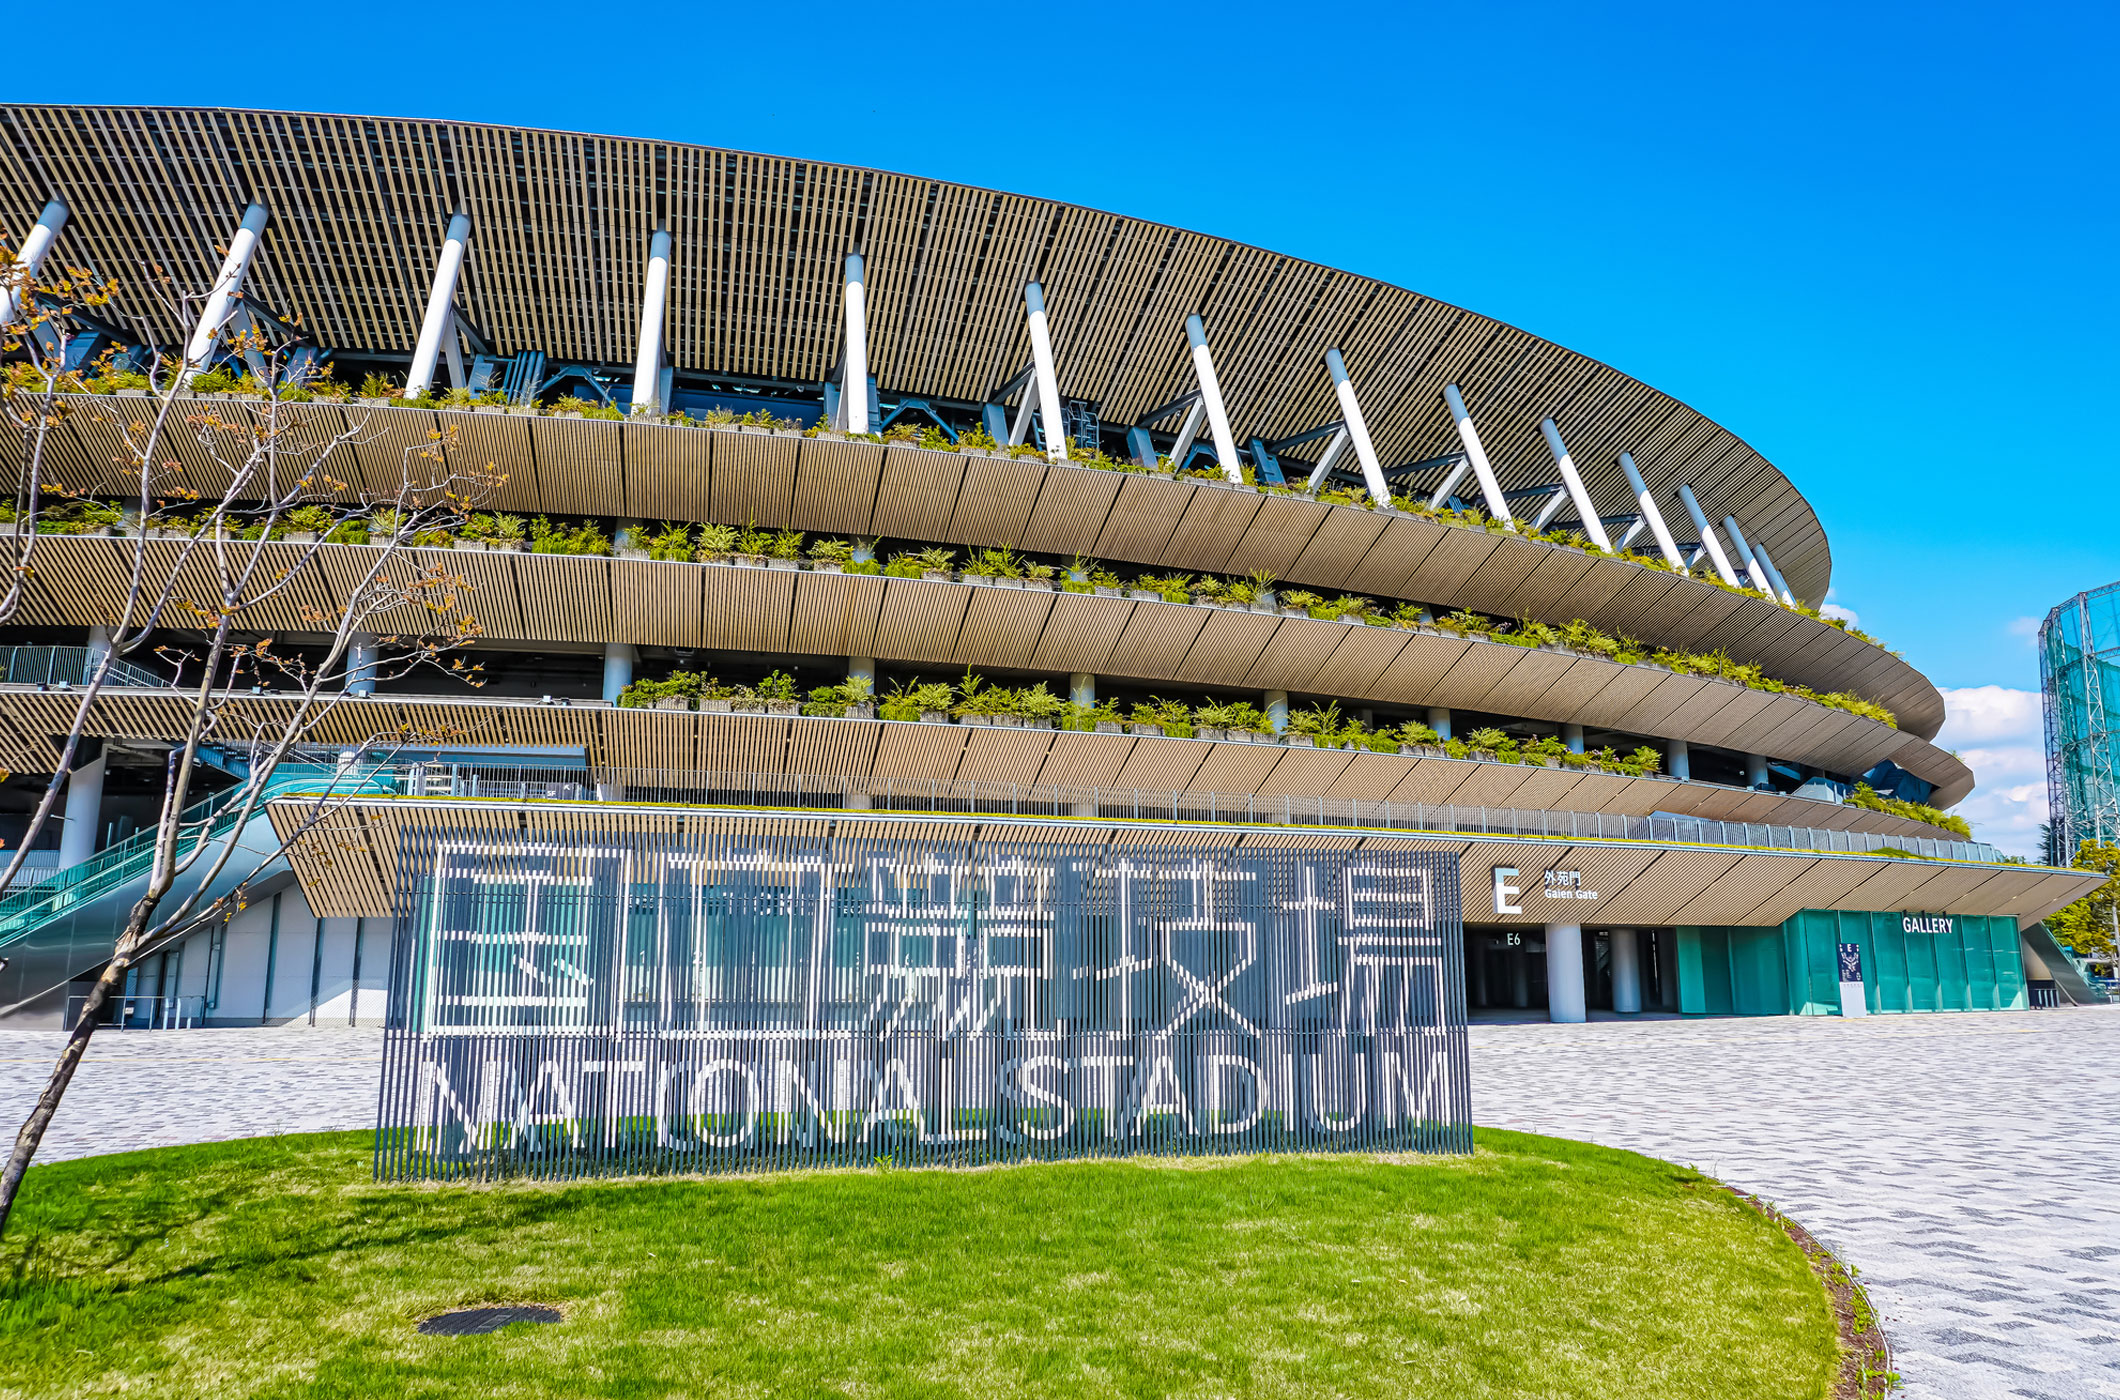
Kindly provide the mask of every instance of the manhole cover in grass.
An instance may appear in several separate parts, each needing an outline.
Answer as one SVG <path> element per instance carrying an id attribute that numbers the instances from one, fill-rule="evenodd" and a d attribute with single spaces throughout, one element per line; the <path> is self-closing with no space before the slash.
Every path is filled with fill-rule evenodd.
<path id="1" fill-rule="evenodd" d="M 556 1323 L 563 1320 L 563 1314 L 555 1308 L 541 1305 L 510 1305 L 459 1310 L 445 1313 L 422 1320 L 417 1327 L 418 1332 L 425 1335 L 462 1336 L 488 1334 L 512 1323 Z"/>

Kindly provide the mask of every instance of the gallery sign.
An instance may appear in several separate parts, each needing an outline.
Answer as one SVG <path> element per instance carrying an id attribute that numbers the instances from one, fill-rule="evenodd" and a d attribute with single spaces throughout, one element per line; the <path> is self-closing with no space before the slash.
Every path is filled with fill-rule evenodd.
<path id="1" fill-rule="evenodd" d="M 1902 932 L 1949 936 L 1954 933 L 1954 920 L 1952 916 L 1907 914 L 1902 917 Z"/>

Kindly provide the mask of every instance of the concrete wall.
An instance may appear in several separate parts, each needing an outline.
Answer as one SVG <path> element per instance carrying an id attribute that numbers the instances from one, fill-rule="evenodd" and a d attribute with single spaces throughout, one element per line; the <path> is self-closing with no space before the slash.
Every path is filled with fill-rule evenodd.
<path id="1" fill-rule="evenodd" d="M 137 970 L 130 990 L 135 997 L 165 995 L 186 998 L 185 1013 L 213 1025 L 345 1026 L 382 1024 L 387 1015 L 392 919 L 315 918 L 297 887 L 242 910 L 222 929 L 205 929 L 146 961 Z"/>

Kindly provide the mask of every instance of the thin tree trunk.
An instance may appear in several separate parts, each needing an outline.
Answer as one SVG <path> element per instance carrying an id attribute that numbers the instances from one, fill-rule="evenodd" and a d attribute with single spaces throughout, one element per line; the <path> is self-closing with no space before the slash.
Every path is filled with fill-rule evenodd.
<path id="1" fill-rule="evenodd" d="M 122 983 L 131 964 L 132 955 L 161 896 L 159 892 L 144 897 L 135 905 L 123 936 L 117 941 L 110 961 L 92 989 L 54 1069 L 33 1110 L 20 1129 L 4 1171 L 0 1171 L 0 1237 L 4 1235 L 20 1186 L 96 1029 L 102 1013 Z"/>

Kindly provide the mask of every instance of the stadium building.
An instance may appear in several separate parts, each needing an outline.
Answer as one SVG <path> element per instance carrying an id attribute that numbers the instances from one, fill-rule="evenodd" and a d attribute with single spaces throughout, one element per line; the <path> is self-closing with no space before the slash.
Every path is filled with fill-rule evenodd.
<path id="1" fill-rule="evenodd" d="M 1945 715 L 1937 688 L 1894 652 L 1819 613 L 1833 575 L 1827 533 L 1796 482 L 1730 430 L 1618 370 L 1480 314 L 1356 274 L 1133 217 L 895 173 L 666 142 L 457 123 L 255 111 L 12 105 L 0 109 L 0 210 L 20 259 L 118 278 L 122 292 L 69 342 L 86 381 L 50 452 L 71 489 L 106 491 L 117 375 L 178 364 L 189 329 L 125 286 L 153 267 L 212 301 L 204 357 L 228 413 L 256 388 L 236 331 L 275 338 L 309 382 L 281 411 L 359 433 L 334 470 L 351 481 L 387 478 L 410 446 L 438 440 L 507 474 L 477 529 L 435 544 L 470 581 L 487 684 L 370 684 L 318 734 L 318 761 L 396 727 L 464 735 L 368 773 L 327 858 L 299 848 L 243 912 L 151 956 L 131 975 L 128 1023 L 436 1026 L 458 1004 L 507 1021 L 558 973 L 542 962 L 458 996 L 405 940 L 438 936 L 420 893 L 500 855 L 624 907 L 619 858 L 744 867 L 739 848 L 867 841 L 898 852 L 897 881 L 936 850 L 1070 851 L 1094 862 L 1272 858 L 1273 919 L 1318 917 L 1338 941 L 1291 932 L 1282 973 L 1337 996 L 1342 1031 L 1404 991 L 1362 910 L 1415 899 L 1432 935 L 1412 1025 L 1491 1013 L 1847 1014 L 2025 1006 L 2025 933 L 2094 879 L 2012 860 L 1939 824 L 1974 776 L 1933 741 Z M 177 694 L 143 662 L 103 696 L 36 879 L 0 903 L 0 1015 L 54 1024 L 102 962 L 139 880 Z M 6 639 L 0 739 L 16 831 L 71 719 L 69 695 L 107 628 L 132 520 L 40 542 L 33 591 Z M 637 927 L 582 976 L 581 1016 L 673 1015 L 672 986 L 710 1001 L 742 978 Z M 983 1014 L 1068 1017 L 1028 962 L 1003 977 L 996 935 L 971 951 L 894 943 L 889 965 L 1002 984 Z M 1090 982 L 1170 957 L 1169 996 L 1239 1021 L 1240 938 L 1210 978 L 1148 912 L 1138 962 L 1124 933 Z M 747 933 L 746 973 L 770 981 L 805 956 Z M 935 908 L 1030 908 L 998 877 Z M 293 603 L 260 609 L 257 634 L 305 643 Z M 744 866 L 795 900 L 800 858 Z M 1438 883 L 1416 898 L 1393 883 L 1437 853 Z M 1172 928 L 1221 906 L 1166 893 Z M 529 897 L 487 927 L 543 928 Z M 233 703 L 255 717 L 286 703 L 267 689 Z M 1339 948 L 1337 973 L 1299 967 L 1318 947 Z"/>

